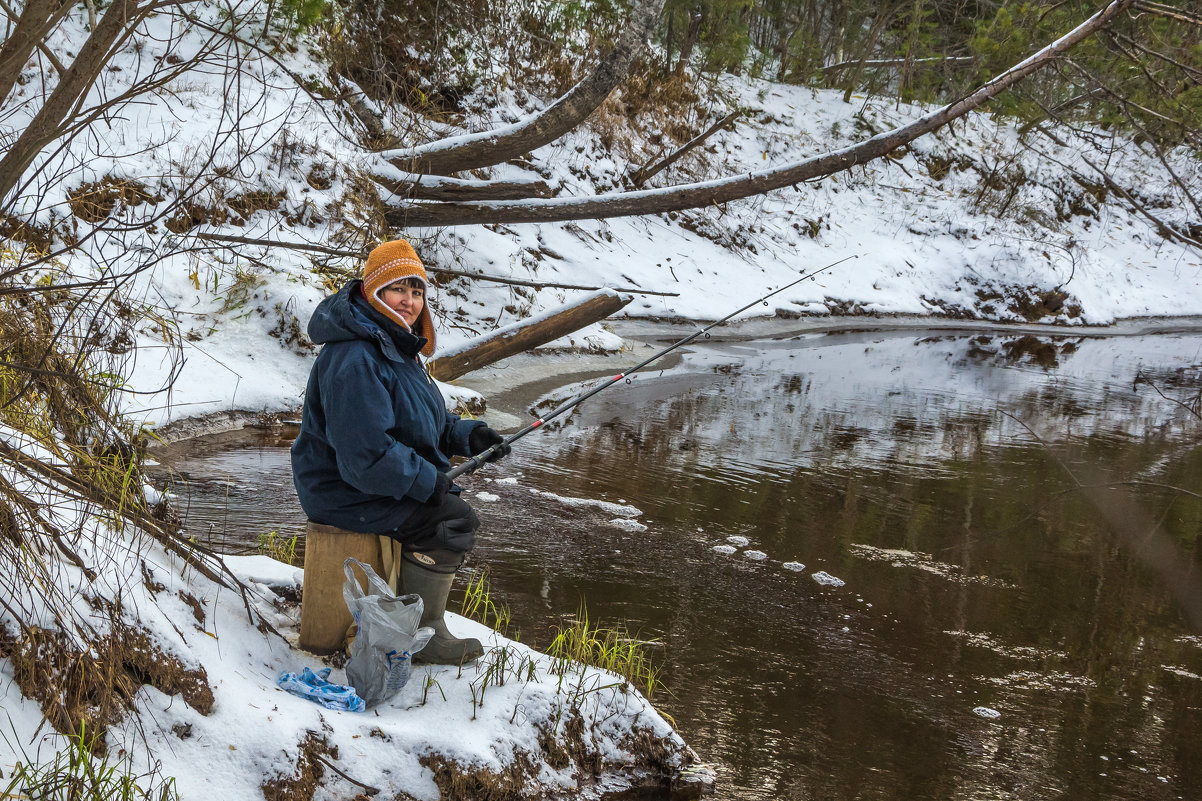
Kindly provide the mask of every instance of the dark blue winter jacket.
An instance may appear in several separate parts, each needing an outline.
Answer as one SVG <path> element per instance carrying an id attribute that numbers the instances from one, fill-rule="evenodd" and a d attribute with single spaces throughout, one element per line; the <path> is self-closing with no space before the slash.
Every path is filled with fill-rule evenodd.
<path id="1" fill-rule="evenodd" d="M 322 346 L 307 383 L 301 430 L 291 449 L 294 482 L 302 507 L 311 521 L 363 533 L 385 533 L 395 529 L 433 494 L 437 473 L 450 469 L 449 455 L 469 455 L 468 436 L 482 421 L 463 420 L 446 411 L 443 397 L 416 356 L 427 340 L 404 330 L 378 313 L 362 298 L 359 281 L 353 281 L 319 304 L 308 325 L 309 338 Z"/>

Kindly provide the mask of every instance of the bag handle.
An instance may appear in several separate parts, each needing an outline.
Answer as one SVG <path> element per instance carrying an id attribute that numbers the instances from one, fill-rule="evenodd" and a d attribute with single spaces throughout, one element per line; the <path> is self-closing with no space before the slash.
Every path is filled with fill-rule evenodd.
<path id="1" fill-rule="evenodd" d="M 388 585 L 374 570 L 371 566 L 353 557 L 348 557 L 344 563 L 344 571 L 347 581 L 345 588 L 356 601 L 368 595 L 363 590 L 354 573 L 355 564 L 362 570 L 372 594 L 376 594 L 391 598 L 395 596 Z"/>

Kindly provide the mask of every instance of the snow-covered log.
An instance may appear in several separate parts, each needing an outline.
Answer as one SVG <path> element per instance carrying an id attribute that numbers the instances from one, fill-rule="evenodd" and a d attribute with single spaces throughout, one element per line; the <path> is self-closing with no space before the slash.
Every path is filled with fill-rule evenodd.
<path id="1" fill-rule="evenodd" d="M 545 180 L 520 178 L 501 181 L 463 179 L 434 175 L 414 175 L 398 171 L 387 173 L 378 171 L 372 174 L 372 179 L 396 195 L 411 199 L 445 201 L 472 201 L 511 200 L 527 198 L 549 198 L 555 194 L 552 188 Z"/>
<path id="2" fill-rule="evenodd" d="M 545 344 L 607 317 L 624 307 L 632 300 L 632 296 L 621 294 L 614 290 L 604 289 L 585 296 L 564 306 L 496 330 L 448 349 L 436 353 L 431 363 L 431 374 L 440 381 L 449 381 L 505 358 Z"/>

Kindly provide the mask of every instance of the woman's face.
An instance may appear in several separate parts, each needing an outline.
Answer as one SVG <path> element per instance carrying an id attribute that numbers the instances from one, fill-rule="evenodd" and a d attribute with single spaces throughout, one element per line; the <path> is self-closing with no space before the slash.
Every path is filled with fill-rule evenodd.
<path id="1" fill-rule="evenodd" d="M 399 281 L 388 286 L 381 290 L 379 296 L 383 303 L 399 314 L 412 329 L 424 306 L 425 289 L 417 282 Z"/>

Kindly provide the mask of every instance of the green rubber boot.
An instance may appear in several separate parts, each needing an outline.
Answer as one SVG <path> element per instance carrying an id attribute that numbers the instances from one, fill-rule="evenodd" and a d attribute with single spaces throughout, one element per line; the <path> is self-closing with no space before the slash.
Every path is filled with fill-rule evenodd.
<path id="1" fill-rule="evenodd" d="M 444 618 L 446 604 L 454 577 L 454 573 L 438 573 L 404 560 L 401 569 L 401 581 L 405 593 L 417 593 L 421 598 L 424 606 L 420 625 L 433 628 L 435 633 L 425 647 L 413 655 L 412 659 L 415 664 L 444 664 L 459 665 L 476 660 L 483 655 L 483 648 L 479 640 L 472 638 L 456 638 L 447 629 Z"/>

